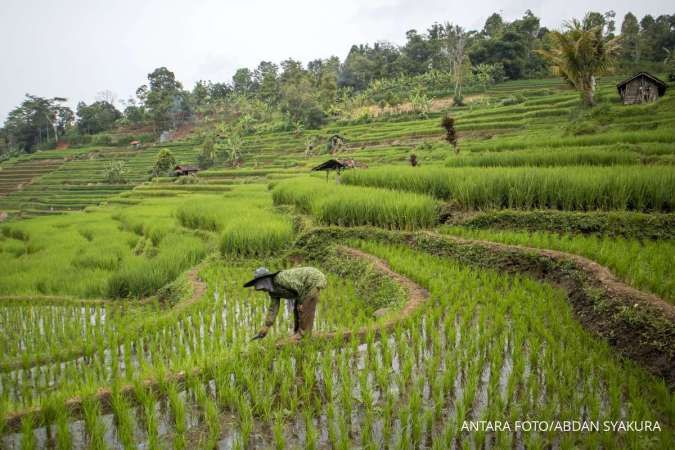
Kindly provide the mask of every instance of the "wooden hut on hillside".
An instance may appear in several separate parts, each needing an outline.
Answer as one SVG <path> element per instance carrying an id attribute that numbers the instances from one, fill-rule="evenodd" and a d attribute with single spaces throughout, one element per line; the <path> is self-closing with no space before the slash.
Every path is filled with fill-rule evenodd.
<path id="1" fill-rule="evenodd" d="M 199 170 L 199 168 L 195 166 L 185 165 L 177 165 L 174 170 L 175 176 L 180 177 L 180 176 L 184 176 L 196 174 Z"/>
<path id="2" fill-rule="evenodd" d="M 665 82 L 646 72 L 640 72 L 618 84 L 617 88 L 624 104 L 637 104 L 653 102 L 665 94 L 667 86 Z"/>

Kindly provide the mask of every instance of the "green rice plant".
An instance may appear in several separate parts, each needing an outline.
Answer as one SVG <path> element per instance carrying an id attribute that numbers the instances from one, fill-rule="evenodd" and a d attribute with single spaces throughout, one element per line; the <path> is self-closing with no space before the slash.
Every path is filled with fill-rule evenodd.
<path id="1" fill-rule="evenodd" d="M 314 450 L 318 448 L 319 431 L 318 431 L 313 419 L 311 410 L 306 410 L 304 415 L 305 429 L 305 448 L 309 450 Z"/>
<path id="2" fill-rule="evenodd" d="M 298 207 L 301 211 L 311 213 L 323 224 L 345 226 L 371 225 L 394 229 L 407 229 L 428 228 L 438 221 L 438 205 L 431 199 L 421 195 L 393 193 L 380 189 L 368 189 L 345 186 L 335 186 L 315 178 L 284 180 L 273 189 L 273 197 L 275 204 L 292 204 Z"/>
<path id="3" fill-rule="evenodd" d="M 179 207 L 176 212 L 176 217 L 179 223 L 186 228 L 199 229 L 210 231 L 218 231 L 222 225 L 216 212 L 208 206 L 202 203 L 196 203 L 192 201 Z"/>
<path id="4" fill-rule="evenodd" d="M 135 448 L 134 435 L 134 420 L 131 408 L 127 401 L 123 397 L 118 388 L 114 387 L 111 399 L 111 404 L 115 420 L 115 426 L 118 440 L 122 445 L 124 449 L 130 449 Z"/>
<path id="5" fill-rule="evenodd" d="M 639 154 L 624 150 L 608 149 L 566 148 L 561 150 L 551 149 L 518 150 L 514 151 L 473 153 L 460 156 L 452 156 L 447 159 L 445 165 L 449 167 L 516 167 L 521 166 L 542 167 L 565 166 L 604 166 L 640 164 L 643 159 Z"/>
<path id="6" fill-rule="evenodd" d="M 150 259 L 140 258 L 131 260 L 121 269 L 109 278 L 106 290 L 107 296 L 119 298 L 140 297 L 149 295 L 176 278 L 182 271 L 200 261 L 206 251 L 203 243 L 200 239 L 190 236 L 184 236 L 173 241 L 165 241 L 160 244 L 158 256 Z"/>
<path id="7" fill-rule="evenodd" d="M 179 394 L 178 389 L 175 383 L 168 384 L 166 392 L 168 397 L 171 414 L 173 418 L 174 436 L 173 443 L 173 447 L 178 450 L 187 448 L 186 434 L 187 430 L 186 416 L 185 403 Z"/>
<path id="8" fill-rule="evenodd" d="M 277 252 L 290 243 L 293 235 L 292 225 L 289 220 L 269 214 L 246 213 L 228 224 L 222 233 L 220 245 L 221 253 L 226 256 L 266 256 Z"/>
<path id="9" fill-rule="evenodd" d="M 563 235 L 541 231 L 532 233 L 513 231 L 474 230 L 462 227 L 445 227 L 440 230 L 445 233 L 466 238 L 488 240 L 505 243 L 563 251 L 584 256 L 610 268 L 618 276 L 636 287 L 654 292 L 670 302 L 675 301 L 675 282 L 670 275 L 673 255 L 675 251 L 675 243 L 672 239 L 655 241 L 639 241 L 634 239 L 610 238 Z"/>
<path id="10" fill-rule="evenodd" d="M 364 171 L 346 172 L 342 179 L 349 184 L 384 188 L 422 193 L 446 200 L 463 209 L 498 209 L 505 208 L 528 209 L 590 210 L 626 210 L 671 212 L 675 206 L 675 172 L 667 167 L 614 166 L 609 167 L 501 168 L 486 168 L 424 169 L 395 167 Z"/>
<path id="11" fill-rule="evenodd" d="M 545 231 L 563 233 L 575 233 L 589 235 L 643 239 L 675 239 L 675 214 L 663 214 L 616 211 L 604 212 L 598 211 L 588 212 L 543 210 L 545 211 L 495 210 L 475 213 L 467 217 L 450 217 L 446 223 L 470 228 L 483 229 L 487 228 L 496 229 L 531 231 Z"/>
<path id="12" fill-rule="evenodd" d="M 286 441 L 284 435 L 284 425 L 283 416 L 279 413 L 275 415 L 273 426 L 273 430 L 274 446 L 276 450 L 284 450 L 286 447 Z"/>
<path id="13" fill-rule="evenodd" d="M 101 416 L 100 402 L 95 398 L 90 396 L 83 400 L 83 406 L 85 426 L 87 437 L 88 447 L 92 449 L 103 449 L 107 448 L 105 437 L 106 428 Z"/>
<path id="14" fill-rule="evenodd" d="M 31 416 L 27 416 L 22 419 L 21 424 L 21 450 L 37 450 L 37 440 L 34 433 L 34 429 L 33 420 Z"/>
<path id="15" fill-rule="evenodd" d="M 69 427 L 69 415 L 67 410 L 64 404 L 56 416 L 56 448 L 59 450 L 67 450 L 72 448 L 73 442 Z"/>

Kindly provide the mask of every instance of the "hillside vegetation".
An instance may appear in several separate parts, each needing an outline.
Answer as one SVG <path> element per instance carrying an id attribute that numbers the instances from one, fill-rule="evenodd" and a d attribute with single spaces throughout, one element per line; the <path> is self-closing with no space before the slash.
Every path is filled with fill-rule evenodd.
<path id="1" fill-rule="evenodd" d="M 169 150 L 176 164 L 198 165 L 205 148 L 231 145 L 214 122 L 205 120 L 180 140 L 137 148 L 93 145 L 21 155 L 0 163 L 0 210 L 9 214 L 0 225 L 0 330 L 22 330 L 0 337 L 0 444 L 3 448 L 212 447 L 450 448 L 457 447 L 668 448 L 675 437 L 672 420 L 674 326 L 667 318 L 675 303 L 673 222 L 675 199 L 675 96 L 671 90 L 655 104 L 625 107 L 619 101 L 614 77 L 600 78 L 597 107 L 580 107 L 578 94 L 554 79 L 521 80 L 495 84 L 461 106 L 426 113 L 388 112 L 359 119 L 331 121 L 321 128 L 296 130 L 260 129 L 240 135 L 237 165 L 222 160 L 195 175 L 177 178 L 156 169 Z M 298 264 L 316 265 L 328 274 L 328 287 L 321 295 L 314 338 L 298 346 L 284 344 L 293 320 L 284 308 L 266 340 L 250 343 L 266 312 L 267 299 L 240 287 L 261 264 L 276 270 Z M 463 421 L 496 418 L 515 421 L 525 418 L 658 421 L 661 432 L 600 433 L 541 431 L 523 433 L 462 431 Z M 595 262 L 611 270 L 613 291 L 575 259 L 548 259 L 535 249 L 564 251 Z M 311 172 L 311 168 L 332 157 L 359 163 L 340 175 Z M 430 295 L 406 316 L 410 296 L 400 276 Z M 456 120 L 458 152 L 448 143 L 440 121 L 446 113 Z M 111 163 L 124 162 L 123 180 L 110 181 Z M 346 255 L 345 246 L 372 255 L 379 263 Z M 336 133 L 345 141 L 330 151 L 327 144 Z M 529 247 L 522 253 L 499 243 Z M 416 154 L 418 166 L 410 167 L 410 153 Z"/>

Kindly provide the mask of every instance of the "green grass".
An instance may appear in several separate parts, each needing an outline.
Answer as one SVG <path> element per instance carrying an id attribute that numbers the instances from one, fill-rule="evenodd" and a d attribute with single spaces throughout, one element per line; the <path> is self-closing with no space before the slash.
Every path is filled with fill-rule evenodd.
<path id="1" fill-rule="evenodd" d="M 452 202 L 456 207 L 464 209 L 497 209 L 501 208 L 579 210 L 623 210 L 671 212 L 675 206 L 675 171 L 669 167 L 650 167 L 617 166 L 611 167 L 499 168 L 456 168 L 448 169 L 391 167 L 362 171 L 356 170 L 345 173 L 342 180 L 349 184 L 384 188 L 422 193 Z"/>

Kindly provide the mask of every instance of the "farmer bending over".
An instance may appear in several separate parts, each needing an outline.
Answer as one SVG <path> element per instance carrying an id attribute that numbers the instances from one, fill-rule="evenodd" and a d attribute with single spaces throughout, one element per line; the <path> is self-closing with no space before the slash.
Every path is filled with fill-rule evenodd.
<path id="1" fill-rule="evenodd" d="M 325 275 L 317 269 L 312 267 L 303 267 L 293 268 L 276 272 L 270 272 L 267 268 L 261 267 L 255 270 L 253 279 L 245 284 L 244 287 L 254 287 L 256 291 L 265 291 L 269 293 L 271 302 L 263 328 L 259 332 L 253 339 L 260 339 L 266 336 L 278 313 L 280 305 L 280 299 L 294 300 L 294 340 L 298 340 L 304 336 L 310 335 L 312 331 L 316 306 L 319 299 L 320 290 L 325 288 L 327 284 Z"/>

